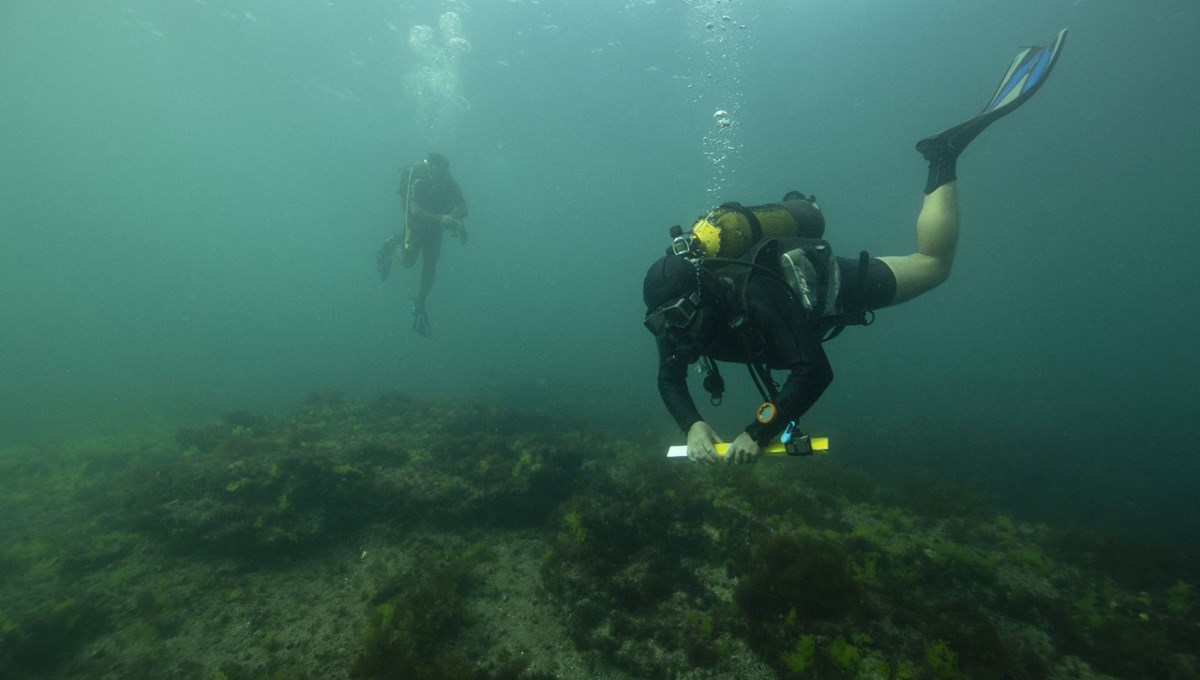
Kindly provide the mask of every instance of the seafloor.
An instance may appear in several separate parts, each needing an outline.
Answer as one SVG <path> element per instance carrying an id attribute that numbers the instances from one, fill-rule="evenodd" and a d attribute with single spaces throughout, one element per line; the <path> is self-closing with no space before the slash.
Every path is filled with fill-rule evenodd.
<path id="1" fill-rule="evenodd" d="M 890 490 L 829 457 L 713 469 L 664 459 L 657 443 L 616 439 L 533 414 L 388 396 L 368 404 L 324 392 L 284 415 L 232 414 L 209 426 L 93 437 L 0 450 L 0 678 L 168 678 L 212 680 L 378 678 L 875 678 L 880 679 L 1199 678 L 1198 552 L 1015 522 L 960 489 L 932 483 Z"/>

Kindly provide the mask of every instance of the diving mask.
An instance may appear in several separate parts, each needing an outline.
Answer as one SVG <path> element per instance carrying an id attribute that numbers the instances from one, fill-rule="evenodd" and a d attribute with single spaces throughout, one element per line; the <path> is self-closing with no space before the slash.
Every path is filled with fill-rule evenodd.
<path id="1" fill-rule="evenodd" d="M 656 336 L 662 336 L 672 329 L 685 329 L 696 319 L 701 297 L 697 291 L 690 295 L 659 307 L 647 314 L 644 320 L 644 325 Z"/>

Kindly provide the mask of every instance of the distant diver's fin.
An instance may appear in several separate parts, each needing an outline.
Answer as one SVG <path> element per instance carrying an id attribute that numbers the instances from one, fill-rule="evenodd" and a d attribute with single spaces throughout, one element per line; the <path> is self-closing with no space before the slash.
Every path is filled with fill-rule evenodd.
<path id="1" fill-rule="evenodd" d="M 431 331 L 427 314 L 423 305 L 418 305 L 415 299 L 412 304 L 412 327 L 415 332 L 422 336 L 427 338 L 431 336 Z"/>
<path id="2" fill-rule="evenodd" d="M 1061 52 L 1068 29 L 1062 28 L 1051 45 L 1026 47 L 1016 55 L 989 102 L 977 116 L 965 122 L 924 139 L 917 144 L 917 150 L 930 160 L 945 154 L 956 155 L 988 125 L 1015 110 L 1032 96 L 1047 80 Z"/>
<path id="3" fill-rule="evenodd" d="M 394 258 L 398 239 L 397 235 L 385 241 L 376 254 L 376 258 L 377 270 L 380 276 L 381 280 L 386 280 L 390 273 Z"/>

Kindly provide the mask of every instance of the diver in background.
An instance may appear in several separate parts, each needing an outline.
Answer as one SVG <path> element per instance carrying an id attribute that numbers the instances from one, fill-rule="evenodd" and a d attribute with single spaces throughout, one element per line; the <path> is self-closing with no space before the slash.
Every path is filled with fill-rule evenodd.
<path id="1" fill-rule="evenodd" d="M 752 463 L 775 437 L 788 445 L 799 419 L 815 404 L 834 377 L 822 345 L 848 324 L 869 324 L 873 310 L 908 301 L 940 285 L 949 278 L 958 240 L 957 158 L 967 145 L 991 123 L 1022 105 L 1045 82 L 1059 55 L 1066 34 L 1064 28 L 1049 47 L 1027 47 L 1017 55 L 989 104 L 974 118 L 918 142 L 917 149 L 929 164 L 924 202 L 917 220 L 917 252 L 904 256 L 835 258 L 823 240 L 824 219 L 805 219 L 797 201 L 806 200 L 816 210 L 816 201 L 791 191 L 782 203 L 748 208 L 729 202 L 697 221 L 686 238 L 677 227 L 671 252 L 651 265 L 644 280 L 645 325 L 656 337 L 659 360 L 657 386 L 664 404 L 687 438 L 688 458 L 710 464 L 721 460 L 714 445 L 724 440 L 699 414 L 686 383 L 688 365 L 698 361 L 714 404 L 719 404 L 723 386 L 715 361 L 745 363 L 765 402 L 724 453 L 725 462 Z M 796 254 L 802 283 L 789 282 L 784 257 Z M 780 387 L 771 379 L 770 369 L 788 370 L 788 377 Z"/>
<path id="2" fill-rule="evenodd" d="M 421 161 L 404 169 L 404 179 L 398 191 L 404 198 L 404 227 L 402 232 L 387 240 L 377 253 L 377 266 L 382 280 L 387 280 L 394 257 L 399 256 L 402 267 L 411 268 L 421 255 L 422 267 L 418 292 L 412 300 L 412 329 L 426 338 L 431 334 L 426 308 L 426 300 L 434 280 L 444 232 L 449 231 L 466 244 L 467 233 L 462 221 L 469 214 L 460 187 L 449 171 L 450 163 L 444 155 L 432 151 Z"/>

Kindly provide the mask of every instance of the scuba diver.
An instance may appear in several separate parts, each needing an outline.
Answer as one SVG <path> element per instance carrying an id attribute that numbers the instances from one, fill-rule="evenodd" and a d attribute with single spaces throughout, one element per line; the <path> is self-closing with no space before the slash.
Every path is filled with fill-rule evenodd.
<path id="1" fill-rule="evenodd" d="M 382 280 L 387 280 L 394 258 L 398 256 L 403 267 L 410 269 L 421 255 L 422 267 L 418 292 L 412 300 L 412 329 L 425 338 L 431 334 L 426 308 L 426 300 L 433 283 L 444 231 L 448 231 L 459 238 L 463 244 L 467 244 L 467 233 L 462 220 L 469 214 L 460 187 L 449 171 L 450 162 L 443 154 L 431 152 L 421 161 L 404 169 L 404 178 L 398 191 L 404 198 L 404 227 L 402 232 L 387 240 L 377 253 L 377 267 Z"/>
<path id="2" fill-rule="evenodd" d="M 644 278 L 645 325 L 656 337 L 659 359 L 657 386 L 665 406 L 687 437 L 687 457 L 696 462 L 753 463 L 771 441 L 778 437 L 793 456 L 813 452 L 806 436 L 796 428 L 800 418 L 815 404 L 834 377 L 822 344 L 848 325 L 869 325 L 875 310 L 911 300 L 948 280 L 958 239 L 957 160 L 962 151 L 988 125 L 1019 107 L 1045 82 L 1060 53 L 1067 31 L 1063 28 L 1050 46 L 1025 48 L 1017 55 L 989 104 L 976 117 L 920 141 L 916 147 L 929 164 L 924 199 L 916 224 L 916 253 L 872 258 L 864 251 L 856 258 L 833 257 L 830 245 L 821 239 L 826 225 L 814 198 L 790 191 L 781 203 L 749 207 L 730 202 L 700 218 L 686 236 L 678 226 L 672 228 L 673 243 L 667 255 L 654 262 Z M 699 414 L 686 383 L 688 365 L 698 363 L 713 405 L 719 404 L 725 385 L 715 362 L 745 363 L 764 400 L 755 417 L 719 455 L 715 445 L 725 440 Z M 771 369 L 789 371 L 781 387 L 771 379 Z"/>

